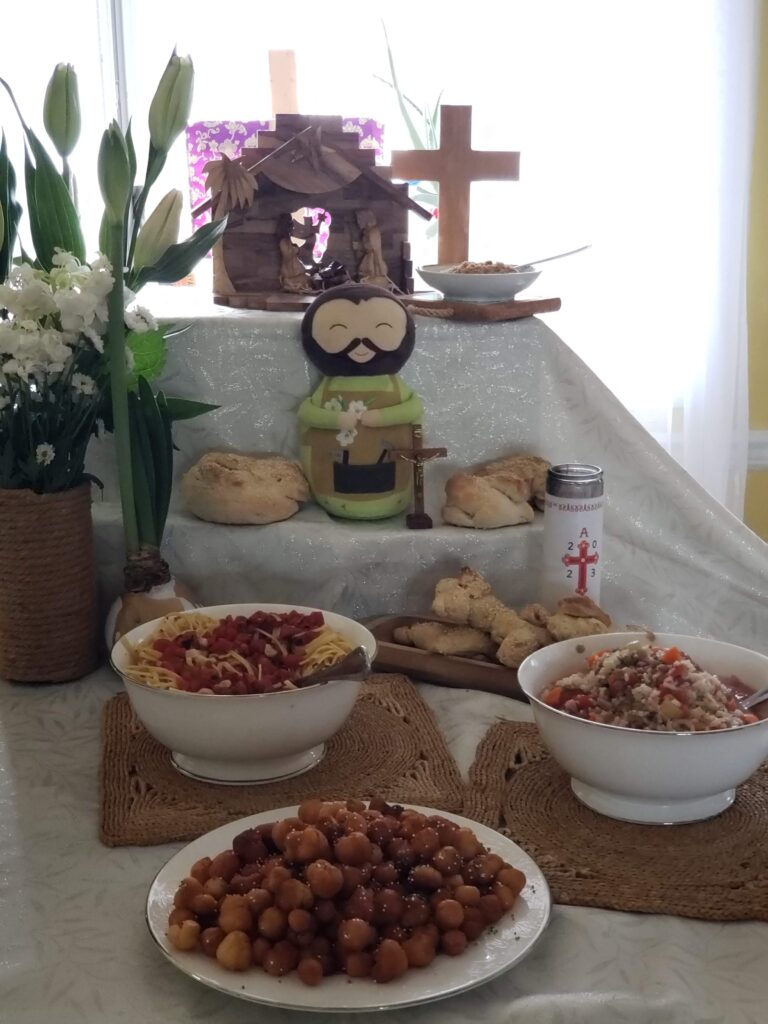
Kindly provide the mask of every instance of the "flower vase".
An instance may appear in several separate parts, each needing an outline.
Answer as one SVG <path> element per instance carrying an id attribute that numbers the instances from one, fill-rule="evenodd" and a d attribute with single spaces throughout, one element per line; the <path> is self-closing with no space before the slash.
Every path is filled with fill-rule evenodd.
<path id="1" fill-rule="evenodd" d="M 65 682 L 80 678 L 95 668 L 98 660 L 98 617 L 95 587 L 90 483 L 60 492 L 39 494 L 29 489 L 0 489 L 0 678 L 18 682 Z"/>
<path id="2" fill-rule="evenodd" d="M 147 577 L 146 573 L 131 572 L 130 562 L 125 570 L 127 590 L 114 601 L 108 614 L 105 626 L 105 637 L 108 650 L 124 635 L 138 626 L 163 616 L 199 607 L 188 587 L 171 576 L 166 563 L 159 559 L 159 571 Z"/>

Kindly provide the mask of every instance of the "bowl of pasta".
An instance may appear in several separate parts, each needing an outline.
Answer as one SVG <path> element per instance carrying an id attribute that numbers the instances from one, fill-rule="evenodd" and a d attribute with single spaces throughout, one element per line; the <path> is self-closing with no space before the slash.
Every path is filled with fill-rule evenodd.
<path id="1" fill-rule="evenodd" d="M 362 646 L 371 662 L 376 654 L 376 639 L 363 625 L 336 613 L 280 604 L 233 604 L 207 607 L 169 615 L 133 629 L 114 645 L 110 663 L 122 679 L 134 712 L 150 734 L 171 751 L 172 761 L 179 772 L 204 781 L 233 785 L 255 784 L 292 777 L 312 768 L 322 759 L 327 741 L 342 727 L 352 710 L 362 684 L 362 677 L 327 678 L 314 686 L 308 677 L 341 662 L 351 650 Z"/>

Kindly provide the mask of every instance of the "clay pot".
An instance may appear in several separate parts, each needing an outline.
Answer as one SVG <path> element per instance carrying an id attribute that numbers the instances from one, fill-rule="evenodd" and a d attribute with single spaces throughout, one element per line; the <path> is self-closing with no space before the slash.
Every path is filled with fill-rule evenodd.
<path id="1" fill-rule="evenodd" d="M 40 494 L 24 489 L 14 490 L 0 489 L 0 678 L 20 682 L 64 682 L 80 678 L 95 669 L 98 659 L 97 639 L 98 617 L 95 592 L 90 483 L 58 493 Z"/>

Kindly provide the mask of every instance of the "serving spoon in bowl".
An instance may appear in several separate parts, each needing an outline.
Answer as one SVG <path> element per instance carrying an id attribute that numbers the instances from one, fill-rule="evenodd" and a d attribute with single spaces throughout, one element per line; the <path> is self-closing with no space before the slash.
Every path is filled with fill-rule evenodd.
<path id="1" fill-rule="evenodd" d="M 345 678 L 357 678 L 363 680 L 371 673 L 371 659 L 367 651 L 362 645 L 351 651 L 340 661 L 333 665 L 318 670 L 295 681 L 295 685 L 299 688 L 304 688 L 333 680 Z"/>
<path id="2" fill-rule="evenodd" d="M 768 686 L 754 693 L 738 698 L 739 707 L 743 710 L 749 710 L 762 703 L 768 699 Z"/>
<path id="3" fill-rule="evenodd" d="M 518 269 L 533 267 L 545 262 L 547 262 L 555 260 L 584 251 L 592 246 L 591 244 L 587 244 L 576 249 L 544 258 L 536 261 L 530 261 L 518 264 Z"/>

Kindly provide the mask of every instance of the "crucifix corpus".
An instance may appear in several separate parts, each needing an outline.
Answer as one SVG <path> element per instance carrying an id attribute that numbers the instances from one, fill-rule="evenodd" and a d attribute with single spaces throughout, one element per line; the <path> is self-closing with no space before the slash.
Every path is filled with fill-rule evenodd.
<path id="1" fill-rule="evenodd" d="M 474 151 L 471 146 L 472 106 L 444 105 L 440 109 L 440 148 L 436 150 L 401 151 L 392 153 L 392 173 L 398 178 L 408 181 L 433 181 L 439 183 L 438 264 L 458 264 L 468 259 L 469 234 L 470 188 L 472 181 L 519 180 L 519 152 Z"/>
<path id="2" fill-rule="evenodd" d="M 414 490 L 414 511 L 406 516 L 406 526 L 410 529 L 430 529 L 433 525 L 432 518 L 425 512 L 424 503 L 424 463 L 448 456 L 446 447 L 430 448 L 423 448 L 423 429 L 421 424 L 414 424 L 412 428 L 412 449 L 395 449 L 390 452 L 392 457 L 413 464 Z"/>

